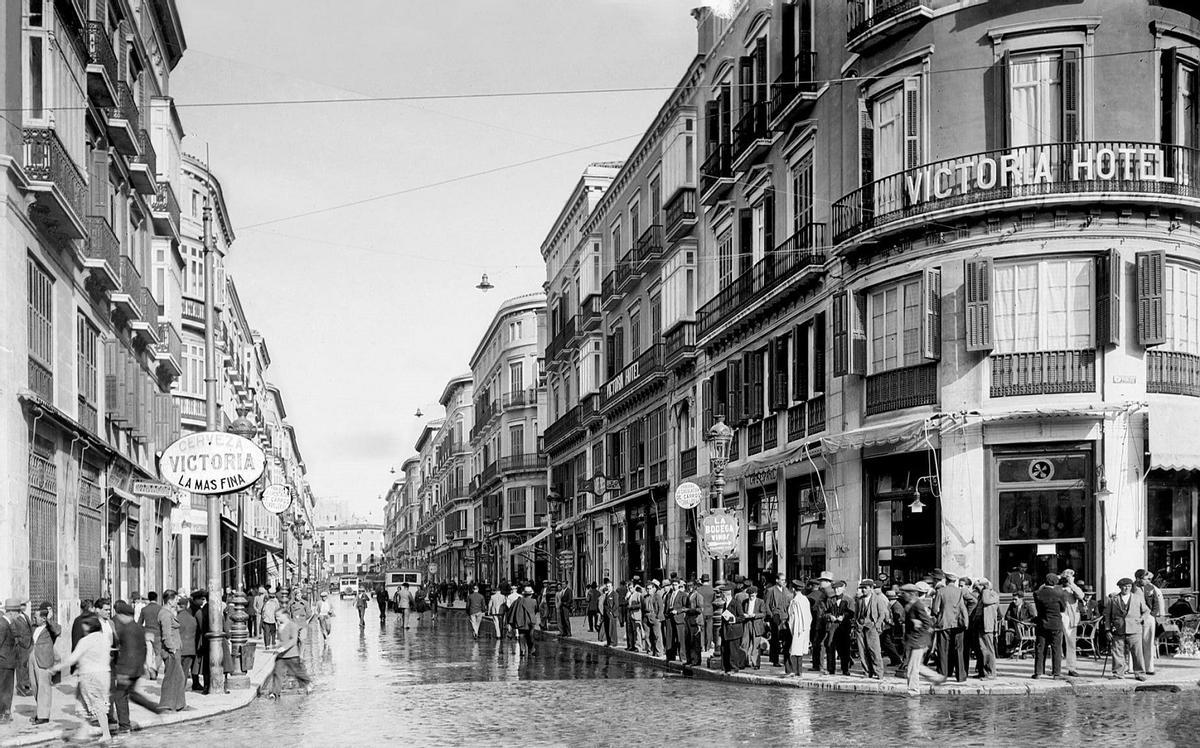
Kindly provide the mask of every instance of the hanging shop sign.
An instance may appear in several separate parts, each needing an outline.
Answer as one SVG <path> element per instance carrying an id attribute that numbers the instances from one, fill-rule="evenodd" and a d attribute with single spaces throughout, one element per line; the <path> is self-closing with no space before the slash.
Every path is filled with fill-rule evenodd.
<path id="1" fill-rule="evenodd" d="M 261 500 L 264 507 L 270 512 L 277 514 L 281 514 L 291 506 L 293 500 L 291 488 L 284 484 L 274 484 L 266 487 L 263 492 Z"/>
<path id="2" fill-rule="evenodd" d="M 176 489 L 172 486 L 163 482 L 136 480 L 132 484 L 132 489 L 134 494 L 141 496 L 164 498 L 173 498 Z"/>
<path id="3" fill-rule="evenodd" d="M 561 569 L 567 571 L 573 569 L 575 560 L 573 551 L 568 550 L 562 550 L 558 552 L 558 562 Z"/>
<path id="4" fill-rule="evenodd" d="M 701 537 L 704 550 L 710 558 L 725 558 L 736 553 L 740 534 L 740 522 L 738 516 L 722 509 L 718 509 L 704 516 L 700 523 Z"/>
<path id="5" fill-rule="evenodd" d="M 703 493 L 700 487 L 696 484 L 692 482 L 683 482 L 675 489 L 675 501 L 678 506 L 685 510 L 690 510 L 696 508 L 701 502 L 703 497 Z"/>
<path id="6" fill-rule="evenodd" d="M 252 441 L 236 434 L 212 431 L 187 435 L 175 441 L 163 451 L 159 464 L 160 478 L 181 489 L 200 494 L 213 495 L 232 493 L 245 489 L 259 479 L 265 469 L 265 455 L 263 450 Z"/>
<path id="7" fill-rule="evenodd" d="M 438 571 L 438 564 L 430 562 L 427 567 L 427 572 L 429 576 L 436 576 Z"/>

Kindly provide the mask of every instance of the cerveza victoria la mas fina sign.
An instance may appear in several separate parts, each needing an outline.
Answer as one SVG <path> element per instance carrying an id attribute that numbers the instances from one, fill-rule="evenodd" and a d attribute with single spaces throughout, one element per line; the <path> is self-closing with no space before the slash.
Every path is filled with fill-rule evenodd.
<path id="1" fill-rule="evenodd" d="M 211 495 L 231 493 L 245 489 L 259 479 L 265 469 L 265 452 L 250 440 L 235 434 L 223 432 L 201 432 L 180 438 L 165 449 L 160 458 L 159 471 L 163 480 L 181 489 L 195 493 Z"/>

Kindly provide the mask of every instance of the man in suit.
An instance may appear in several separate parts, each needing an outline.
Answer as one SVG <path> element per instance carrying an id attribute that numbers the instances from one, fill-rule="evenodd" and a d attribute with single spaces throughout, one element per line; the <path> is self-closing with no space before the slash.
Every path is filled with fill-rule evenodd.
<path id="1" fill-rule="evenodd" d="M 684 632 L 684 662 L 688 665 L 697 666 L 701 664 L 701 653 L 702 635 L 700 630 L 703 613 L 706 609 L 704 600 L 697 590 L 694 582 L 690 581 L 685 586 L 684 596 L 686 600 Z"/>
<path id="2" fill-rule="evenodd" d="M 650 580 L 646 593 L 642 598 L 643 616 L 643 622 L 646 632 L 647 651 L 656 657 L 664 655 L 663 644 L 663 628 L 664 610 L 662 598 L 659 593 L 661 585 L 658 580 Z"/>
<path id="3" fill-rule="evenodd" d="M 538 606 L 533 597 L 533 587 L 525 586 L 522 595 L 508 611 L 509 623 L 519 634 L 520 655 L 533 657 L 537 654 L 535 641 L 533 637 L 533 629 L 538 616 Z"/>
<path id="4" fill-rule="evenodd" d="M 1161 592 L 1152 582 L 1155 574 L 1145 569 L 1140 569 L 1135 572 L 1134 592 L 1141 594 L 1150 613 L 1151 619 L 1148 624 L 1143 626 L 1141 634 L 1142 638 L 1143 660 L 1147 675 L 1154 675 L 1157 656 L 1157 644 L 1156 639 L 1157 625 L 1166 612 L 1166 606 Z"/>
<path id="5" fill-rule="evenodd" d="M 18 639 L 17 628 L 14 623 L 16 617 L 20 615 L 25 602 L 17 598 L 10 598 L 5 601 L 4 612 L 0 619 L 0 723 L 12 723 L 11 707 L 14 694 L 15 680 L 15 673 L 20 657 L 20 650 L 25 643 Z"/>
<path id="6" fill-rule="evenodd" d="M 625 580 L 621 579 L 616 589 L 618 618 L 619 625 L 623 628 L 626 624 L 628 609 L 628 599 L 629 588 Z"/>
<path id="7" fill-rule="evenodd" d="M 958 682 L 964 682 L 966 678 L 965 633 L 968 622 L 968 614 L 963 592 L 954 575 L 948 575 L 936 568 L 933 573 L 936 584 L 934 598 L 930 612 L 934 620 L 934 627 L 938 658 L 939 672 L 948 677 L 954 676 Z"/>
<path id="8" fill-rule="evenodd" d="M 859 584 L 859 594 L 855 614 L 855 624 L 861 658 L 865 673 L 869 679 L 881 680 L 882 666 L 881 636 L 890 624 L 890 607 L 887 598 L 876 589 L 874 579 L 862 579 Z"/>
<path id="9" fill-rule="evenodd" d="M 112 669 L 113 682 L 110 695 L 112 711 L 115 715 L 119 732 L 128 732 L 132 730 L 129 711 L 129 701 L 133 702 L 152 712 L 157 711 L 158 705 L 136 691 L 136 684 L 142 674 L 148 652 L 145 629 L 133 618 L 134 608 L 126 601 L 120 600 L 114 604 L 115 628 L 118 641 L 118 655 Z"/>
<path id="10" fill-rule="evenodd" d="M 766 606 L 763 600 L 758 597 L 758 588 L 752 585 L 748 585 L 745 590 L 746 598 L 742 605 L 743 636 L 741 644 L 745 654 L 747 664 L 754 669 L 759 669 L 761 657 L 759 646 L 760 639 L 764 636 L 766 625 Z"/>
<path id="11" fill-rule="evenodd" d="M 1052 660 L 1052 677 L 1061 678 L 1061 671 L 1064 616 L 1067 606 L 1066 596 L 1059 585 L 1059 575 L 1052 573 L 1046 575 L 1045 582 L 1035 593 L 1035 603 L 1037 611 L 1035 622 L 1036 643 L 1033 679 L 1039 678 L 1045 671 L 1045 656 L 1049 647 Z"/>
<path id="12" fill-rule="evenodd" d="M 58 660 L 54 645 L 61 632 L 61 628 L 53 619 L 49 603 L 42 603 L 35 614 L 34 627 L 32 637 L 32 648 L 29 660 L 30 678 L 36 701 L 36 712 L 31 721 L 34 725 L 49 723 L 53 692 L 52 674 L 51 670 Z"/>
<path id="13" fill-rule="evenodd" d="M 769 655 L 772 666 L 780 666 L 781 652 L 785 663 L 787 659 L 787 650 L 790 646 L 791 635 L 787 630 L 788 611 L 792 595 L 784 586 L 778 573 L 770 575 L 772 579 L 772 583 L 765 592 L 764 600 L 768 622 L 770 627 L 770 646 Z"/>
<path id="14" fill-rule="evenodd" d="M 211 680 L 211 659 L 208 655 L 207 643 L 210 626 L 208 605 L 210 604 L 207 591 L 203 590 L 197 590 L 192 593 L 191 600 L 191 614 L 195 621 L 194 665 L 192 670 L 193 680 L 193 690 L 205 695 L 210 694 Z"/>
<path id="15" fill-rule="evenodd" d="M 11 621 L 14 627 L 18 644 L 18 660 L 15 675 L 15 691 L 16 695 L 28 697 L 33 695 L 32 687 L 30 681 L 29 658 L 32 647 L 32 633 L 33 629 L 24 606 L 12 615 Z"/>
<path id="16" fill-rule="evenodd" d="M 664 597 L 664 627 L 671 632 L 669 647 L 666 652 L 667 661 L 684 658 L 686 615 L 688 600 L 681 581 L 677 576 L 672 575 L 670 586 Z"/>
<path id="17" fill-rule="evenodd" d="M 720 588 L 720 596 L 718 604 L 720 608 L 722 665 L 723 670 L 726 674 L 739 672 L 745 665 L 741 642 L 744 632 L 742 603 L 733 596 L 733 589 L 729 584 L 723 584 Z"/>
<path id="18" fill-rule="evenodd" d="M 832 592 L 832 579 L 826 579 L 822 576 L 821 580 L 810 582 L 811 588 L 805 593 L 809 600 L 812 620 L 810 630 L 810 644 L 812 655 L 812 671 L 819 675 L 822 671 L 822 659 L 825 623 L 823 614 L 826 600 Z"/>
<path id="19" fill-rule="evenodd" d="M 197 691 L 201 690 L 198 674 L 197 652 L 198 624 L 189 602 L 181 599 L 176 613 L 180 642 L 178 653 L 179 660 L 185 680 L 190 677 L 192 681 L 192 690 Z"/>
<path id="20" fill-rule="evenodd" d="M 850 675 L 850 642 L 854 619 L 854 601 L 845 594 L 845 581 L 837 580 L 828 589 L 828 595 L 824 601 L 821 613 L 823 625 L 823 644 L 826 661 L 826 671 L 831 675 L 837 672 L 838 661 L 840 658 L 842 675 Z"/>
<path id="21" fill-rule="evenodd" d="M 611 582 L 606 578 L 602 587 L 600 604 L 601 608 L 601 623 L 603 636 L 606 646 L 614 646 L 617 641 L 618 612 L 617 595 L 614 591 Z"/>
<path id="22" fill-rule="evenodd" d="M 162 683 L 158 708 L 160 712 L 179 711 L 186 707 L 186 696 L 185 692 L 186 676 L 180 662 L 181 654 L 185 641 L 181 633 L 181 601 L 176 591 L 168 589 L 163 591 L 163 601 L 158 621 L 161 634 L 162 666 Z M 192 649 L 194 653 L 194 638 L 191 638 Z"/>
<path id="23" fill-rule="evenodd" d="M 1142 632 L 1145 625 L 1153 625 L 1154 620 L 1144 598 L 1133 590 L 1134 581 L 1126 577 L 1117 582 L 1119 592 L 1109 595 L 1105 608 L 1105 624 L 1110 636 L 1113 661 L 1113 678 L 1125 678 L 1126 656 L 1131 658 L 1135 678 L 1140 681 L 1146 680 L 1142 642 Z"/>
<path id="24" fill-rule="evenodd" d="M 975 583 L 978 602 L 972 611 L 969 626 L 972 643 L 972 648 L 976 655 L 977 676 L 982 679 L 994 679 L 996 675 L 995 667 L 996 649 L 995 638 L 999 625 L 999 594 L 992 588 L 989 580 L 985 578 L 978 578 Z"/>
<path id="25" fill-rule="evenodd" d="M 159 662 L 162 656 L 161 645 L 161 632 L 159 626 L 159 617 L 162 607 L 159 603 L 157 592 L 149 592 L 147 604 L 142 608 L 137 617 L 137 621 L 145 631 L 148 647 L 147 664 L 151 666 L 156 673 L 160 669 Z"/>
<path id="26" fill-rule="evenodd" d="M 711 583 L 710 575 L 705 574 L 700 577 L 700 581 L 696 588 L 696 593 L 700 595 L 702 602 L 701 608 L 700 631 L 702 639 L 701 644 L 703 652 L 711 651 L 713 643 L 713 604 L 716 592 Z"/>

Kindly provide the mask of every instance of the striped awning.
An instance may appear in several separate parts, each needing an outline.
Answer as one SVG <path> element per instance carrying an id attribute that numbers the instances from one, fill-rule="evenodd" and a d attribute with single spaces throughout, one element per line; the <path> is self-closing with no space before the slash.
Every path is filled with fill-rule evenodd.
<path id="1" fill-rule="evenodd" d="M 1200 401 L 1194 398 L 1173 396 L 1165 398 L 1151 398 L 1149 406 L 1148 436 L 1151 468 L 1166 470 L 1200 470 L 1200 440 L 1195 437 L 1196 424 L 1200 422 Z"/>

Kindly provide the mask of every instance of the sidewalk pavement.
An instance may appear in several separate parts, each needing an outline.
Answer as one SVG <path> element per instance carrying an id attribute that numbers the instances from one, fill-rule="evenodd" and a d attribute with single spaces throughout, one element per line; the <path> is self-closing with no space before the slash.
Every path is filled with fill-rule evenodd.
<path id="1" fill-rule="evenodd" d="M 1080 694 L 1088 694 L 1145 690 L 1200 691 L 1200 659 L 1165 657 L 1157 661 L 1155 674 L 1143 682 L 1101 676 L 1112 676 L 1111 662 L 1105 667 L 1106 660 L 1080 656 L 1078 660 L 1079 677 L 1056 680 L 1048 676 L 1032 679 L 1033 659 L 997 659 L 997 678 L 987 681 L 972 677 L 961 683 L 950 681 L 937 687 L 922 679 L 921 693 L 939 695 L 1024 695 L 1068 691 Z M 782 667 L 774 667 L 764 654 L 759 670 L 747 670 L 734 674 L 724 674 L 721 669 L 719 651 L 715 653 L 716 659 L 710 662 L 711 651 L 702 657 L 702 662 L 712 667 L 685 668 L 679 661 L 668 663 L 665 658 L 625 650 L 625 630 L 619 631 L 617 644 L 610 648 L 598 641 L 595 633 L 588 631 L 586 616 L 573 616 L 571 620 L 572 636 L 571 641 L 606 650 L 615 655 L 701 678 L 751 684 L 850 692 L 907 695 L 906 680 L 894 676 L 895 668 L 886 668 L 882 680 L 867 679 L 856 660 L 850 676 L 815 674 L 810 668 L 811 656 L 805 657 L 805 672 L 801 678 L 785 676 Z"/>
<path id="2" fill-rule="evenodd" d="M 78 730 L 85 719 L 81 706 L 74 697 L 77 677 L 64 674 L 62 681 L 55 689 L 49 723 L 35 726 L 29 721 L 35 714 L 35 700 L 31 697 L 15 696 L 12 709 L 13 723 L 0 726 L 0 748 L 15 746 L 26 746 L 67 739 Z M 190 678 L 187 682 L 186 708 L 178 713 L 155 714 L 131 702 L 130 707 L 131 722 L 135 730 L 139 730 L 200 720 L 239 709 L 251 703 L 257 694 L 257 689 L 273 669 L 274 663 L 273 653 L 262 649 L 260 640 L 251 640 L 258 643 L 254 666 L 249 674 L 250 684 L 249 688 L 233 689 L 228 694 L 215 691 L 206 696 L 190 691 Z M 156 682 L 145 678 L 138 680 L 138 690 L 155 702 L 160 698 L 161 677 Z"/>

